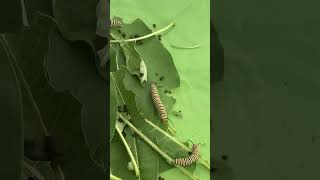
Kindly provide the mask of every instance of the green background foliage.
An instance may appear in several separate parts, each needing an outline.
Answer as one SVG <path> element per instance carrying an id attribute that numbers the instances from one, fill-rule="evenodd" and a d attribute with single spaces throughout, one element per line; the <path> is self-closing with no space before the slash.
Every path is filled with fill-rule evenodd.
<path id="1" fill-rule="evenodd" d="M 137 18 L 139 18 L 148 25 L 149 29 L 153 29 L 152 24 L 156 24 L 158 28 L 166 26 L 173 20 L 176 22 L 176 26 L 162 35 L 162 42 L 171 54 L 180 77 L 180 87 L 171 92 L 176 99 L 176 103 L 173 108 L 176 111 L 182 110 L 183 118 L 176 118 L 170 113 L 169 118 L 174 122 L 177 133 L 177 138 L 184 141 L 189 139 L 196 143 L 205 143 L 206 145 L 201 148 L 201 152 L 205 159 L 209 159 L 210 143 L 210 128 L 209 124 L 210 120 L 210 65 L 210 13 L 209 8 L 210 2 L 206 0 L 196 1 L 178 0 L 174 1 L 166 0 L 157 2 L 146 0 L 124 1 L 126 0 L 112 0 L 110 3 L 110 16 L 117 16 L 122 18 L 126 23 L 130 23 Z M 159 175 L 168 179 L 188 179 L 177 169 L 172 169 Z M 202 179 L 209 179 L 209 174 L 207 170 L 200 165 L 195 172 Z M 192 46 L 201 42 L 201 48 L 189 50 L 172 48 L 170 45 Z"/>

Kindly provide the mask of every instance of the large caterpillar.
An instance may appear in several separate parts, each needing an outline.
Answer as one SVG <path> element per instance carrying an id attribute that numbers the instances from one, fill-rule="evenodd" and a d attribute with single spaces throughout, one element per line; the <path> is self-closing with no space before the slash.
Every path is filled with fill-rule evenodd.
<path id="1" fill-rule="evenodd" d="M 110 19 L 110 23 L 111 27 L 121 27 L 122 25 L 121 21 L 120 21 L 116 19 Z"/>
<path id="2" fill-rule="evenodd" d="M 154 104 L 158 112 L 160 118 L 163 122 L 167 122 L 168 118 L 165 107 L 162 102 L 158 93 L 158 92 L 157 88 L 155 84 L 151 84 L 151 96 Z"/>
<path id="3" fill-rule="evenodd" d="M 192 154 L 190 156 L 183 158 L 178 158 L 174 159 L 172 163 L 176 165 L 187 166 L 192 164 L 198 160 L 200 155 L 200 148 L 199 144 L 193 144 L 192 149 Z"/>

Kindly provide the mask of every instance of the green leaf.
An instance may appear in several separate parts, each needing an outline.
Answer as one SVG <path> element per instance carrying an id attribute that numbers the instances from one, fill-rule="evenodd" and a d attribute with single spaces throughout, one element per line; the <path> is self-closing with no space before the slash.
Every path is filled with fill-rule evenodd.
<path id="1" fill-rule="evenodd" d="M 143 115 L 145 117 L 151 120 L 155 120 L 157 122 L 161 121 L 160 120 L 158 116 L 158 114 L 153 103 L 151 95 L 151 87 L 148 83 L 145 87 L 140 86 L 140 85 L 137 79 L 131 76 L 131 75 L 127 73 L 125 74 L 124 83 L 125 87 L 128 91 L 132 91 L 135 95 L 135 99 L 136 105 L 138 109 Z M 165 96 L 164 90 L 159 88 L 158 91 L 161 99 L 166 108 L 167 113 L 169 113 L 172 108 L 174 103 L 175 103 L 175 99 L 166 95 Z"/>
<path id="2" fill-rule="evenodd" d="M 99 1 L 97 0 L 84 0 L 80 1 L 76 0 L 70 0 L 66 1 L 62 0 L 53 0 L 53 14 L 59 26 L 59 28 L 65 38 L 72 41 L 81 40 L 90 40 L 94 38 L 96 34 L 97 19 L 96 14 L 96 8 Z"/>
<path id="3" fill-rule="evenodd" d="M 141 40 L 142 44 L 138 45 L 138 43 L 135 47 L 138 53 L 144 61 L 147 68 L 148 74 L 148 82 L 156 82 L 159 86 L 163 86 L 170 89 L 173 88 L 177 88 L 180 84 L 180 78 L 174 63 L 171 55 L 165 47 L 161 43 L 156 37 L 152 37 L 144 40 Z M 138 19 L 130 24 L 124 24 L 121 31 L 127 34 L 127 38 L 128 36 L 137 34 L 141 36 L 152 33 L 152 32 L 146 25 L 142 20 Z M 137 66 L 140 67 L 140 62 Z"/>
<path id="4" fill-rule="evenodd" d="M 141 172 L 141 179 L 144 180 L 158 180 L 159 172 L 159 158 L 160 158 L 156 151 L 153 150 L 147 143 L 142 140 L 138 138 L 137 137 L 136 143 L 137 141 L 137 147 L 138 151 L 139 161 Z"/>
<path id="5" fill-rule="evenodd" d="M 50 38 L 50 44 L 47 56 L 46 63 L 49 76 L 55 90 L 60 91 L 70 91 L 73 96 L 77 98 L 82 105 L 82 126 L 86 141 L 92 155 L 96 152 L 97 148 L 106 141 L 106 135 L 108 123 L 106 120 L 107 109 L 108 105 L 107 98 L 107 85 L 103 79 L 98 75 L 95 63 L 95 55 L 89 45 L 83 42 L 81 42 L 70 44 L 62 38 L 58 32 L 55 30 Z"/>
<path id="6" fill-rule="evenodd" d="M 126 66 L 131 74 L 135 75 L 138 77 L 140 77 L 140 65 L 143 60 L 142 59 L 140 55 L 136 50 L 134 47 L 134 43 L 120 43 L 120 45 L 122 49 L 126 59 Z"/>
<path id="7" fill-rule="evenodd" d="M 12 58 L 9 54 L 8 48 L 4 40 L 3 36 L 0 36 L 0 82 L 2 86 L 0 90 L 0 98 L 1 102 L 0 106 L 1 112 L 1 118 L 2 122 L 4 122 L 0 129 L 0 137 L 1 142 L 6 145 L 0 150 L 1 160 L 6 166 L 7 171 L 2 171 L 1 176 L 6 179 L 20 179 L 21 171 L 21 161 L 23 153 L 21 150 L 22 148 L 22 138 L 23 136 L 21 131 L 22 127 L 22 101 L 21 103 L 22 96 L 20 90 L 16 73 L 12 64 Z"/>
<path id="8" fill-rule="evenodd" d="M 126 65 L 126 61 L 125 56 L 119 44 L 118 43 L 116 44 L 111 44 L 110 47 L 110 71 L 114 72 L 115 71 L 121 68 L 121 67 Z"/>
<path id="9" fill-rule="evenodd" d="M 114 175 L 121 178 L 122 179 L 129 179 L 131 180 L 138 179 L 135 175 L 134 171 L 130 171 L 127 166 L 130 161 L 130 159 L 125 148 L 120 139 L 119 135 L 116 133 L 110 144 L 110 161 L 112 173 Z"/>
<path id="10" fill-rule="evenodd" d="M 125 102 L 128 107 L 128 111 L 130 115 L 132 123 L 140 130 L 150 139 L 154 140 L 154 143 L 158 144 L 160 149 L 168 153 L 170 157 L 183 157 L 188 156 L 188 152 L 180 146 L 165 135 L 161 133 L 150 125 L 145 122 L 144 118 L 138 109 L 135 101 L 135 96 L 133 92 L 126 89 L 126 86 L 130 87 L 135 86 L 142 88 L 139 84 L 138 80 L 131 81 L 132 84 L 125 85 L 124 83 L 127 81 L 130 82 L 130 80 L 125 80 L 125 78 L 134 79 L 130 73 L 124 68 L 122 68 L 118 71 L 113 73 L 114 77 L 119 88 L 119 92 L 123 98 Z M 168 169 L 174 167 L 170 165 L 161 157 L 159 161 L 160 165 L 158 165 L 165 168 L 160 169 L 161 172 Z M 194 170 L 194 166 L 188 168 L 188 170 L 192 171 Z M 148 93 L 144 95 L 145 97 L 150 95 L 149 90 Z M 141 164 L 139 160 L 140 167 L 145 165 Z M 139 153 L 139 147 L 137 147 L 138 151 Z M 153 108 L 152 106 L 148 108 Z M 161 123 L 158 124 L 161 126 Z M 138 157 L 140 157 L 139 155 L 138 153 Z"/>

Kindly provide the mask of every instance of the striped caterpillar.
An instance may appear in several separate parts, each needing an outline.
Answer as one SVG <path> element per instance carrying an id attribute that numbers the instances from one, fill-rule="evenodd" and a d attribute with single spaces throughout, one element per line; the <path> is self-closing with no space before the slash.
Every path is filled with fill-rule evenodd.
<path id="1" fill-rule="evenodd" d="M 158 112 L 160 118 L 163 122 L 167 122 L 168 118 L 165 107 L 164 106 L 162 102 L 158 93 L 158 92 L 157 88 L 155 84 L 151 84 L 151 96 L 154 104 Z"/>
<path id="2" fill-rule="evenodd" d="M 119 20 L 115 19 L 110 19 L 110 23 L 111 27 L 121 27 L 122 25 L 122 24 Z"/>
<path id="3" fill-rule="evenodd" d="M 192 154 L 190 156 L 183 158 L 178 158 L 174 159 L 172 163 L 175 165 L 188 166 L 192 164 L 198 160 L 200 155 L 200 148 L 199 144 L 193 144 L 192 149 Z"/>

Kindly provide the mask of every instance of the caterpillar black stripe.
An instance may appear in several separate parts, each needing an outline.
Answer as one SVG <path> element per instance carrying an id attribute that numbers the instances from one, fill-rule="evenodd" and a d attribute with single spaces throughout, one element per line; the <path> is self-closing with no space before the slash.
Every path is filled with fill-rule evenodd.
<path id="1" fill-rule="evenodd" d="M 111 27 L 121 27 L 122 25 L 121 21 L 120 21 L 116 19 L 110 19 L 110 23 Z"/>
<path id="2" fill-rule="evenodd" d="M 192 164 L 198 160 L 200 155 L 200 146 L 197 144 L 193 144 L 192 149 L 192 154 L 190 156 L 183 158 L 177 158 L 173 160 L 173 164 L 178 165 L 184 166 L 188 166 Z"/>
<path id="3" fill-rule="evenodd" d="M 167 122 L 168 118 L 165 107 L 164 106 L 162 102 L 158 93 L 158 92 L 157 88 L 155 84 L 151 84 L 151 96 L 154 104 L 158 112 L 160 118 L 163 122 Z"/>

